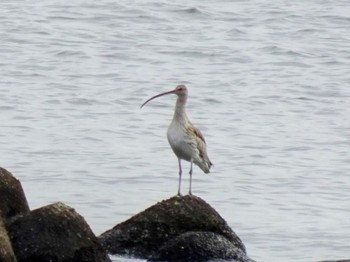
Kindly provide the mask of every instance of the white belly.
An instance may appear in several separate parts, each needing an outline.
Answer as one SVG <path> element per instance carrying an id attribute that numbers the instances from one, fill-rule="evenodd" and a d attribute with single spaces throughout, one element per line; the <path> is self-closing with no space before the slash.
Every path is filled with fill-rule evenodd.
<path id="1" fill-rule="evenodd" d="M 176 122 L 172 122 L 169 127 L 167 133 L 167 137 L 172 149 L 178 158 L 190 161 L 194 159 L 194 155 L 196 151 L 196 149 L 194 145 L 186 134 L 183 127 L 177 123 Z"/>

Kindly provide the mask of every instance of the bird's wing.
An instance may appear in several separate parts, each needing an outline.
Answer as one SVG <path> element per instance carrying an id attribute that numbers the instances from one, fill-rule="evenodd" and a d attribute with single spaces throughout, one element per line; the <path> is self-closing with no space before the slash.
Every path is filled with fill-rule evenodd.
<path id="1" fill-rule="evenodd" d="M 191 136 L 195 138 L 196 139 L 192 140 L 194 144 L 197 148 L 201 157 L 205 156 L 207 155 L 206 150 L 206 143 L 203 135 L 200 130 L 191 124 L 192 125 L 190 125 L 186 127 L 186 131 L 188 134 L 190 138 Z"/>
<path id="2" fill-rule="evenodd" d="M 190 136 L 190 133 L 194 134 L 196 138 L 200 139 L 205 145 L 206 143 L 204 137 L 199 129 L 194 126 L 192 124 L 186 127 L 186 134 L 187 132 Z"/>
<path id="3" fill-rule="evenodd" d="M 193 145 L 197 148 L 199 155 L 200 159 L 202 159 L 205 164 L 204 170 L 200 164 L 200 167 L 205 171 L 203 172 L 208 173 L 210 168 L 212 165 L 212 164 L 207 154 L 206 147 L 206 143 L 204 138 L 202 134 L 199 129 L 198 129 L 192 125 L 190 125 L 186 127 L 186 132 L 187 132 L 189 136 L 195 137 L 194 142 L 192 139 Z"/>

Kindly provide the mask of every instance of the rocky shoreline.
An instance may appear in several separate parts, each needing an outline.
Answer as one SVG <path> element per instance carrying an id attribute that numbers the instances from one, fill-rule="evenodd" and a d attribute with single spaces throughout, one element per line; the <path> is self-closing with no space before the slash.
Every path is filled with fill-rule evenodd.
<path id="1" fill-rule="evenodd" d="M 34 210 L 30 210 L 20 182 L 9 172 L 0 166 L 0 262 L 47 262 L 51 261 L 60 262 L 110 262 L 109 254 L 124 255 L 144 259 L 150 262 L 201 262 L 212 260 L 243 262 L 254 262 L 247 254 L 244 244 L 221 216 L 208 204 L 200 198 L 192 195 L 182 196 L 176 196 L 158 203 L 137 214 L 96 237 L 83 217 L 72 208 L 60 202 L 48 205 Z M 338 262 L 350 262 L 350 260 L 339 260 Z M 337 261 L 322 261 L 326 262 L 335 262 Z"/>

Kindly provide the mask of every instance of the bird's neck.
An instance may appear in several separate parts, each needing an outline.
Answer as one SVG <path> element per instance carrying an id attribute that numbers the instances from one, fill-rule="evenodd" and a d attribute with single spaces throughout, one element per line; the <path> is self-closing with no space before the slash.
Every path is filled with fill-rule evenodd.
<path id="1" fill-rule="evenodd" d="M 179 96 L 177 99 L 175 108 L 174 117 L 173 119 L 177 121 L 186 121 L 187 119 L 186 111 L 185 104 L 186 106 L 187 97 L 185 96 Z"/>

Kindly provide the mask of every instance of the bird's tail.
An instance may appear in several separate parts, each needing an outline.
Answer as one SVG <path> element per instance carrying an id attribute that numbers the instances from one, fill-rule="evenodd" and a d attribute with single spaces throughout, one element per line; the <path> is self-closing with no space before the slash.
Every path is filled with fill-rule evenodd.
<path id="1" fill-rule="evenodd" d="M 210 173 L 210 169 L 212 165 L 213 167 L 213 164 L 209 159 L 207 156 L 204 160 L 203 158 L 202 161 L 198 163 L 194 163 L 196 164 L 201 168 L 203 172 L 207 174 Z"/>

